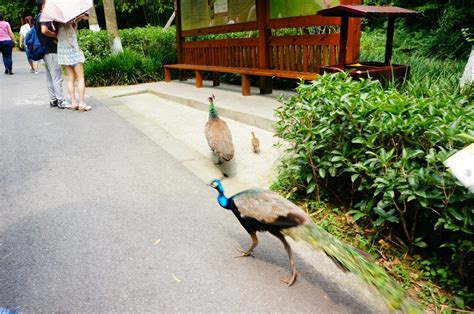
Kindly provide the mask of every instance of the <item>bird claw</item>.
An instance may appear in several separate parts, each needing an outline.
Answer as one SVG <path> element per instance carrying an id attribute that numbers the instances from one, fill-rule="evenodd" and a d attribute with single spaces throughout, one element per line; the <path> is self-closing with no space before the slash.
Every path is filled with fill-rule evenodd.
<path id="1" fill-rule="evenodd" d="M 286 283 L 288 287 L 292 286 L 296 280 L 298 274 L 297 273 L 296 271 L 289 280 L 281 279 L 282 282 Z"/>
<path id="2" fill-rule="evenodd" d="M 254 257 L 251 252 L 238 249 L 237 249 L 241 254 L 242 252 L 242 254 L 238 256 L 234 256 L 234 258 L 247 257 L 249 256 Z"/>

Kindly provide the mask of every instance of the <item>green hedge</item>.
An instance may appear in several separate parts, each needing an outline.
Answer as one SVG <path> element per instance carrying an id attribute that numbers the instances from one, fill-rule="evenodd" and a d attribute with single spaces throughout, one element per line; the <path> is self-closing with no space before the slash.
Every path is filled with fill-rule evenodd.
<path id="1" fill-rule="evenodd" d="M 161 80 L 163 77 L 163 64 L 170 63 L 175 63 L 177 58 L 175 32 L 174 28 L 170 28 L 166 30 L 159 27 L 153 27 L 149 26 L 144 28 L 137 28 L 120 30 L 120 34 L 124 51 L 125 52 L 116 56 L 112 56 L 108 39 L 108 33 L 106 31 L 94 32 L 87 30 L 80 30 L 78 33 L 78 41 L 86 57 L 86 62 L 84 66 L 87 86 L 101 86 L 134 84 Z"/>
<path id="2" fill-rule="evenodd" d="M 378 82 L 367 80 L 353 81 L 344 72 L 333 75 L 325 75 L 308 85 L 300 84 L 295 95 L 285 100 L 277 111 L 276 134 L 290 144 L 289 155 L 282 165 L 279 178 L 280 187 L 290 190 L 294 187 L 316 198 L 326 197 L 335 202 L 344 204 L 354 220 L 380 233 L 390 234 L 404 241 L 406 245 L 423 253 L 453 249 L 447 255 L 449 264 L 466 276 L 474 271 L 473 255 L 474 251 L 474 195 L 458 183 L 445 167 L 443 161 L 455 152 L 470 144 L 457 134 L 466 133 L 473 135 L 474 115 L 474 104 L 465 97 L 444 89 L 427 90 L 421 95 L 411 94 L 393 89 L 384 90 Z M 447 248 L 440 249 L 441 244 Z"/>

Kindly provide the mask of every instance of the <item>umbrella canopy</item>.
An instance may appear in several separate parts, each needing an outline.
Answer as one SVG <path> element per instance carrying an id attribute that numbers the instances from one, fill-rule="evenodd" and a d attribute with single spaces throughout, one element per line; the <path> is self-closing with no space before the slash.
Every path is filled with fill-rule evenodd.
<path id="1" fill-rule="evenodd" d="M 55 21 L 63 23 L 67 23 L 88 10 L 93 6 L 93 0 L 47 0 L 42 12 L 40 22 Z"/>

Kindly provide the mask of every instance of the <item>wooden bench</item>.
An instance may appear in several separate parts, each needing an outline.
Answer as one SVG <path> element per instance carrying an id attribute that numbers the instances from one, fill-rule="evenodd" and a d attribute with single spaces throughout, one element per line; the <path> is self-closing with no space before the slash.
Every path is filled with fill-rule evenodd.
<path id="1" fill-rule="evenodd" d="M 297 14 L 290 16 L 274 17 L 271 13 L 272 0 L 255 0 L 255 18 L 247 17 L 246 21 L 223 25 L 205 26 L 210 24 L 204 23 L 198 24 L 188 23 L 189 13 L 193 8 L 189 1 L 175 0 L 176 10 L 177 64 L 164 65 L 165 81 L 169 82 L 171 78 L 171 70 L 180 71 L 186 70 L 195 72 L 196 87 L 202 87 L 203 71 L 212 73 L 213 86 L 219 86 L 219 73 L 235 73 L 242 76 L 242 95 L 246 96 L 250 95 L 250 76 L 259 76 L 260 94 L 272 93 L 272 77 L 292 79 L 315 80 L 321 71 L 321 67 L 339 63 L 338 59 L 340 38 L 338 26 L 342 24 L 340 18 L 317 15 Z M 359 55 L 360 21 L 349 20 L 348 25 L 346 57 L 348 63 L 358 61 Z M 248 32 L 250 33 L 218 39 L 206 37 L 209 35 Z M 287 28 L 300 28 L 299 33 L 282 34 L 276 30 Z M 362 0 L 340 0 L 340 4 L 358 4 Z M 225 2 L 237 2 L 240 0 L 229 0 Z"/>
<path id="2" fill-rule="evenodd" d="M 165 82 L 171 82 L 171 70 L 190 70 L 195 72 L 196 87 L 200 89 L 203 85 L 202 80 L 202 72 L 209 72 L 213 73 L 213 86 L 219 86 L 219 77 L 216 73 L 236 73 L 241 75 L 242 87 L 242 96 L 250 96 L 250 76 L 276 77 L 293 79 L 314 80 L 318 77 L 318 74 L 313 72 L 301 72 L 280 70 L 252 68 L 243 68 L 219 66 L 188 64 L 170 64 L 164 66 Z M 268 93 L 268 91 L 263 91 L 261 88 L 261 93 Z"/>

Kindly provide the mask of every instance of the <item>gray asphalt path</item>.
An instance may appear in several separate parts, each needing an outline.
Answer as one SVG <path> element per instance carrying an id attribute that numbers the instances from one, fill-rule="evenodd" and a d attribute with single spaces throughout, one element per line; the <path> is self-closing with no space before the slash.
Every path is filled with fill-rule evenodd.
<path id="1" fill-rule="evenodd" d="M 232 214 L 218 207 L 215 192 L 181 166 L 157 145 L 105 106 L 90 98 L 88 102 L 94 110 L 84 113 L 49 108 L 44 70 L 38 75 L 29 74 L 23 53 L 14 53 L 14 76 L 0 75 L 0 307 L 29 312 L 110 312 L 127 311 L 140 312 L 173 311 L 196 312 L 239 311 L 345 313 L 367 313 L 371 310 L 330 282 L 297 255 L 296 260 L 301 277 L 293 287 L 289 288 L 278 280 L 289 276 L 286 254 L 279 241 L 267 235 L 262 235 L 254 258 L 234 258 L 237 248 L 248 246 L 251 240 Z"/>

